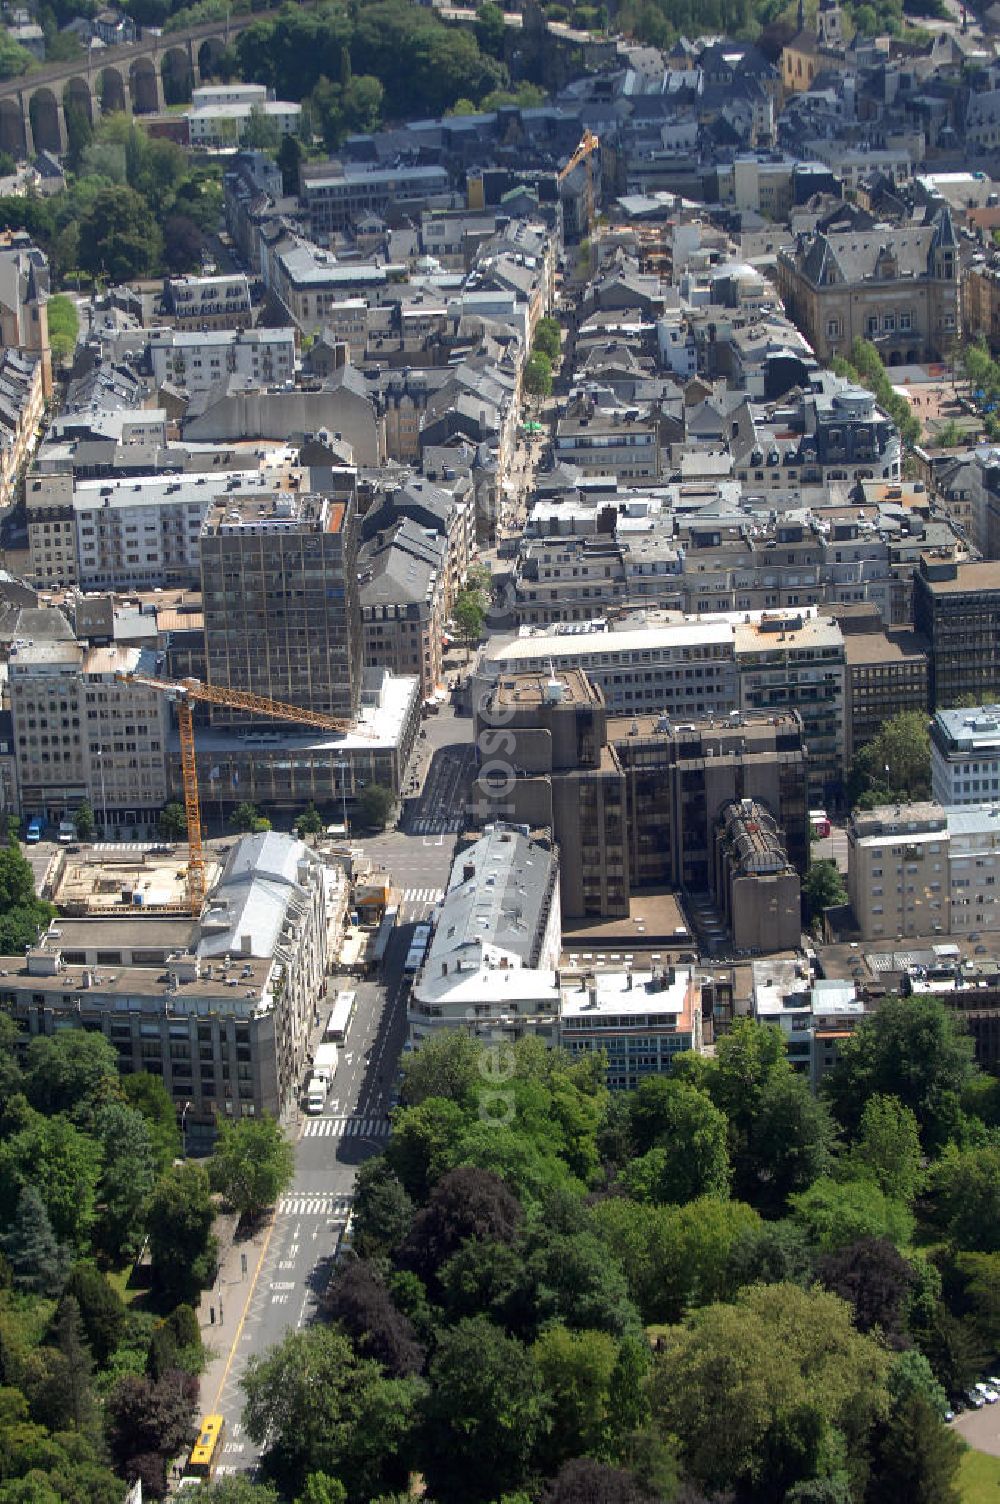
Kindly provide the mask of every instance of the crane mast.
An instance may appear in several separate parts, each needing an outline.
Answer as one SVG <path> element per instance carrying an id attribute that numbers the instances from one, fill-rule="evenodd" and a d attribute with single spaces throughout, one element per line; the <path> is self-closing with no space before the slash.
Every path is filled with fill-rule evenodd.
<path id="1" fill-rule="evenodd" d="M 188 843 L 187 890 L 191 913 L 199 913 L 206 894 L 205 864 L 193 718 L 194 703 L 203 702 L 319 729 L 337 731 L 356 730 L 351 721 L 277 701 L 248 692 L 210 685 L 194 678 L 172 681 L 138 673 L 125 673 L 120 676 L 124 682 L 148 687 L 165 695 L 176 707 L 178 720 L 183 791 Z"/>

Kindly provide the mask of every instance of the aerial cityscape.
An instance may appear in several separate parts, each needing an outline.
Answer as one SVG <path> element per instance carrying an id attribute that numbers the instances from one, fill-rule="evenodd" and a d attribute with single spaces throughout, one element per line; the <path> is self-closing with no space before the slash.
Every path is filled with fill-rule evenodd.
<path id="1" fill-rule="evenodd" d="M 1000 1504 L 1000 4 L 937 0 L 661 0 L 453 5 L 437 0 L 121 0 L 8 0 L 0 12 L 0 1504 L 714 1504 Z"/>

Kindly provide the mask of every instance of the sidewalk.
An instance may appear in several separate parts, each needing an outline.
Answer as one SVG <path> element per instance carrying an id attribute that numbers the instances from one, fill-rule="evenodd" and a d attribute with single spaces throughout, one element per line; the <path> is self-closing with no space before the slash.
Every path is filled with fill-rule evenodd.
<path id="1" fill-rule="evenodd" d="M 237 1237 L 238 1218 L 231 1214 L 220 1215 L 215 1224 L 215 1231 L 220 1243 L 220 1266 L 214 1285 L 202 1294 L 198 1315 L 202 1340 L 209 1358 L 200 1380 L 201 1414 L 216 1412 L 244 1324 L 273 1225 L 273 1213 L 263 1217 L 251 1236 Z"/>

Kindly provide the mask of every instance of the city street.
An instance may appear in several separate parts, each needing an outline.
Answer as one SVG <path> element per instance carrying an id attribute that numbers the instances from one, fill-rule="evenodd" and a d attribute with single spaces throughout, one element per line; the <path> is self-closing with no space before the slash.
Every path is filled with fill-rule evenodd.
<path id="1" fill-rule="evenodd" d="M 220 1473 L 253 1469 L 259 1452 L 241 1430 L 242 1395 L 239 1384 L 250 1355 L 259 1355 L 311 1320 L 331 1275 L 337 1243 L 348 1219 L 357 1167 L 383 1148 L 389 1131 L 388 1104 L 405 1035 L 405 981 L 402 972 L 407 932 L 398 932 L 390 947 L 384 984 L 331 978 L 331 992 L 340 982 L 358 992 L 357 1007 L 324 1113 L 313 1118 L 302 1114 L 295 1125 L 295 1176 L 292 1186 L 280 1200 L 268 1228 L 243 1249 L 237 1243 L 223 1271 L 220 1286 L 208 1297 L 223 1325 L 209 1329 L 206 1339 L 217 1353 L 202 1382 L 202 1412 L 222 1412 L 228 1425 Z"/>
<path id="2" fill-rule="evenodd" d="M 320 1026 L 325 1022 L 334 990 L 350 988 L 358 993 L 357 1007 L 324 1113 L 311 1117 L 301 1113 L 290 1129 L 295 1140 L 295 1177 L 266 1229 L 229 1252 L 217 1286 L 202 1302 L 222 1325 L 209 1324 L 205 1336 L 215 1355 L 202 1381 L 202 1412 L 221 1411 L 228 1425 L 220 1472 L 253 1470 L 259 1453 L 242 1431 L 240 1381 L 250 1355 L 260 1354 L 312 1319 L 331 1275 L 337 1243 L 349 1216 L 357 1166 L 383 1149 L 389 1130 L 389 1103 L 405 1038 L 407 981 L 402 970 L 413 924 L 428 915 L 445 890 L 473 767 L 472 723 L 447 707 L 426 722 L 429 763 L 420 796 L 407 803 L 403 828 L 358 842 L 373 859 L 390 870 L 400 898 L 400 916 L 381 981 L 359 982 L 350 977 L 331 978 Z"/>

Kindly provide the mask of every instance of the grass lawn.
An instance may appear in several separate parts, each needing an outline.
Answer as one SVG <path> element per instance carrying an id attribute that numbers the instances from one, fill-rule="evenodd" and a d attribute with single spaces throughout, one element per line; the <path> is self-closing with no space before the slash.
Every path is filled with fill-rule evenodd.
<path id="1" fill-rule="evenodd" d="M 1000 1457 L 995 1457 L 980 1451 L 969 1449 L 962 1459 L 959 1480 L 962 1504 L 1000 1504 Z"/>

